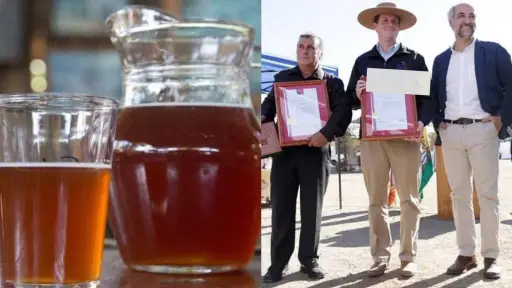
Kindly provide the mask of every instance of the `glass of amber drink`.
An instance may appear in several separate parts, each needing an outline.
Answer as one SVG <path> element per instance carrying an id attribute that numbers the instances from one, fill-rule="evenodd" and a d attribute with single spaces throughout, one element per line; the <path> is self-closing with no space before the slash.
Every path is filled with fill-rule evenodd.
<path id="1" fill-rule="evenodd" d="M 118 102 L 107 98 L 65 94 L 32 94 L 28 95 L 0 95 L 0 230 L 0 267 L 2 279 L 1 287 L 67 287 L 82 288 L 99 286 L 111 169 L 112 144 L 118 112 Z"/>
<path id="2" fill-rule="evenodd" d="M 107 23 L 111 30 L 111 38 L 120 55 L 124 69 L 125 92 L 121 101 L 120 115 L 116 131 L 112 169 L 112 182 L 109 212 L 109 220 L 124 262 L 135 270 L 159 273 L 213 273 L 243 269 L 252 260 L 260 229 L 260 172 L 259 123 L 253 109 L 250 93 L 249 78 L 253 39 L 253 30 L 247 26 L 215 21 L 193 21 L 178 19 L 151 8 L 139 6 L 129 6 L 109 17 Z"/>

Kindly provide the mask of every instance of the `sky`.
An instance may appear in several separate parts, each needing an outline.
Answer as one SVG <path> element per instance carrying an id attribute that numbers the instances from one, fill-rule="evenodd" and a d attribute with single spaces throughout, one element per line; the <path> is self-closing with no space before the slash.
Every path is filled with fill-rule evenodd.
<path id="1" fill-rule="evenodd" d="M 357 20 L 357 15 L 364 9 L 374 7 L 382 1 L 368 0 L 262 0 L 262 53 L 290 58 L 295 60 L 295 51 L 298 35 L 305 32 L 314 32 L 324 40 L 324 56 L 321 63 L 328 65 L 337 66 L 340 72 L 340 77 L 344 82 L 348 81 L 352 67 L 356 58 L 363 53 L 371 49 L 377 40 L 376 32 L 360 25 Z M 408 47 L 422 54 L 425 59 L 430 70 L 434 58 L 452 44 L 454 40 L 453 32 L 448 24 L 447 13 L 451 6 L 463 2 L 451 0 L 397 0 L 393 2 L 400 8 L 407 9 L 416 15 L 418 21 L 415 26 L 399 33 L 398 40 Z M 512 0 L 474 0 L 464 2 L 472 5 L 475 9 L 476 19 L 476 29 L 475 36 L 481 40 L 498 42 L 512 53 L 512 37 L 510 33 L 510 14 L 512 6 Z"/>
<path id="2" fill-rule="evenodd" d="M 262 0 L 262 53 L 283 57 L 295 60 L 295 47 L 300 34 L 306 32 L 313 32 L 322 38 L 324 42 L 324 54 L 321 64 L 336 66 L 339 70 L 339 76 L 347 86 L 354 62 L 357 57 L 372 48 L 377 42 L 376 32 L 361 26 L 357 20 L 358 14 L 364 9 L 374 7 L 379 3 L 385 1 L 365 0 Z M 398 41 L 423 55 L 430 70 L 435 57 L 449 47 L 454 42 L 454 35 L 448 22 L 447 13 L 451 6 L 460 3 L 468 3 L 474 7 L 476 16 L 476 38 L 481 40 L 498 42 L 512 53 L 512 37 L 510 33 L 510 14 L 512 6 L 512 0 L 471 0 L 465 1 L 443 0 L 395 0 L 394 2 L 398 7 L 409 11 L 416 15 L 418 21 L 415 26 L 398 34 Z"/>

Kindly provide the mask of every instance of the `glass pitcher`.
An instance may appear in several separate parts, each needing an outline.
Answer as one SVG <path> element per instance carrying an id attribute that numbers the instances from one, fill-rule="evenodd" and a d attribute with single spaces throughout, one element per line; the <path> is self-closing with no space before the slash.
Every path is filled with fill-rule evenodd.
<path id="1" fill-rule="evenodd" d="M 162 273 L 214 273 L 242 269 L 251 261 L 260 231 L 260 152 L 258 136 L 260 127 L 251 102 L 249 76 L 253 42 L 253 29 L 247 26 L 212 20 L 193 20 L 181 19 L 152 8 L 141 6 L 129 6 L 109 16 L 106 22 L 111 32 L 111 40 L 119 52 L 124 70 L 124 90 L 114 146 L 109 214 L 110 223 L 124 263 L 135 270 Z"/>

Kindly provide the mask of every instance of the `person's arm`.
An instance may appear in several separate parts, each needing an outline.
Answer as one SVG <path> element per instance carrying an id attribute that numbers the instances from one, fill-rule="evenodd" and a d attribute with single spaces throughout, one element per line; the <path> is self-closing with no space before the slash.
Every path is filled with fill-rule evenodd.
<path id="1" fill-rule="evenodd" d="M 432 75 L 430 85 L 430 96 L 428 101 L 424 102 L 421 108 L 420 112 L 418 116 L 419 120 L 426 126 L 432 121 L 436 132 L 440 122 L 440 115 L 438 115 L 439 107 L 439 90 L 438 73 L 439 75 L 438 66 L 438 57 L 436 57 L 433 64 Z"/>
<path id="2" fill-rule="evenodd" d="M 270 92 L 266 97 L 261 105 L 261 122 L 263 123 L 270 122 L 274 121 L 274 119 L 276 115 L 276 105 L 275 101 L 274 88 L 272 88 Z M 277 73 L 274 77 L 274 82 L 277 82 L 279 77 L 280 73 Z"/>
<path id="3" fill-rule="evenodd" d="M 358 66 L 358 59 L 357 59 L 354 64 L 348 84 L 346 91 L 347 96 L 351 101 L 351 108 L 354 110 L 359 110 L 361 107 L 361 102 L 359 98 L 357 97 L 356 88 L 357 83 L 361 75 L 357 68 Z"/>
<path id="4" fill-rule="evenodd" d="M 273 121 L 276 115 L 275 97 L 273 87 L 271 91 L 269 94 L 268 94 L 261 105 L 261 122 L 264 123 Z"/>
<path id="5" fill-rule="evenodd" d="M 498 45 L 496 52 L 498 67 L 498 79 L 504 94 L 504 97 L 500 109 L 498 116 L 501 116 L 502 123 L 506 126 L 512 125 L 512 68 L 511 57 L 507 50 L 500 45 L 496 44 Z"/>
<path id="6" fill-rule="evenodd" d="M 330 80 L 336 84 L 332 92 L 329 96 L 329 103 L 331 111 L 331 116 L 324 127 L 319 132 L 330 142 L 333 140 L 334 136 L 340 137 L 344 135 L 347 129 L 351 122 L 352 118 L 351 100 L 345 90 L 344 84 L 342 80 L 338 78 Z"/>
<path id="7" fill-rule="evenodd" d="M 427 107 L 432 105 L 432 103 L 430 95 L 416 95 L 416 102 L 418 110 L 418 121 L 422 122 L 424 126 L 428 125 L 430 122 L 428 117 L 423 116 L 424 112 L 428 113 L 431 108 L 432 107 Z M 423 56 L 419 54 L 416 54 L 416 62 L 415 69 L 413 70 L 420 71 L 424 71 L 428 72 L 428 67 L 427 67 Z"/>

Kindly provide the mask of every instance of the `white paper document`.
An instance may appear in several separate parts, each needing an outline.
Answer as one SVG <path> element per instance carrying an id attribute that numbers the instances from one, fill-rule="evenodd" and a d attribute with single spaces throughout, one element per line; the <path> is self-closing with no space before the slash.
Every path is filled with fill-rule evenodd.
<path id="1" fill-rule="evenodd" d="M 373 111 L 373 128 L 375 131 L 396 130 L 403 130 L 408 128 L 407 117 L 406 102 L 404 94 L 373 93 L 372 101 Z"/>
<path id="2" fill-rule="evenodd" d="M 314 88 L 303 89 L 302 94 L 297 93 L 297 90 L 285 90 L 286 111 L 286 115 L 288 127 L 288 132 L 290 137 L 310 136 L 317 132 L 322 128 L 317 94 L 317 90 Z"/>
<path id="3" fill-rule="evenodd" d="M 421 95 L 430 96 L 430 87 L 431 73 L 427 71 L 417 71 L 393 69 L 386 69 L 368 68 L 366 78 L 367 78 L 366 89 L 369 92 L 387 93 L 402 94 Z"/>

